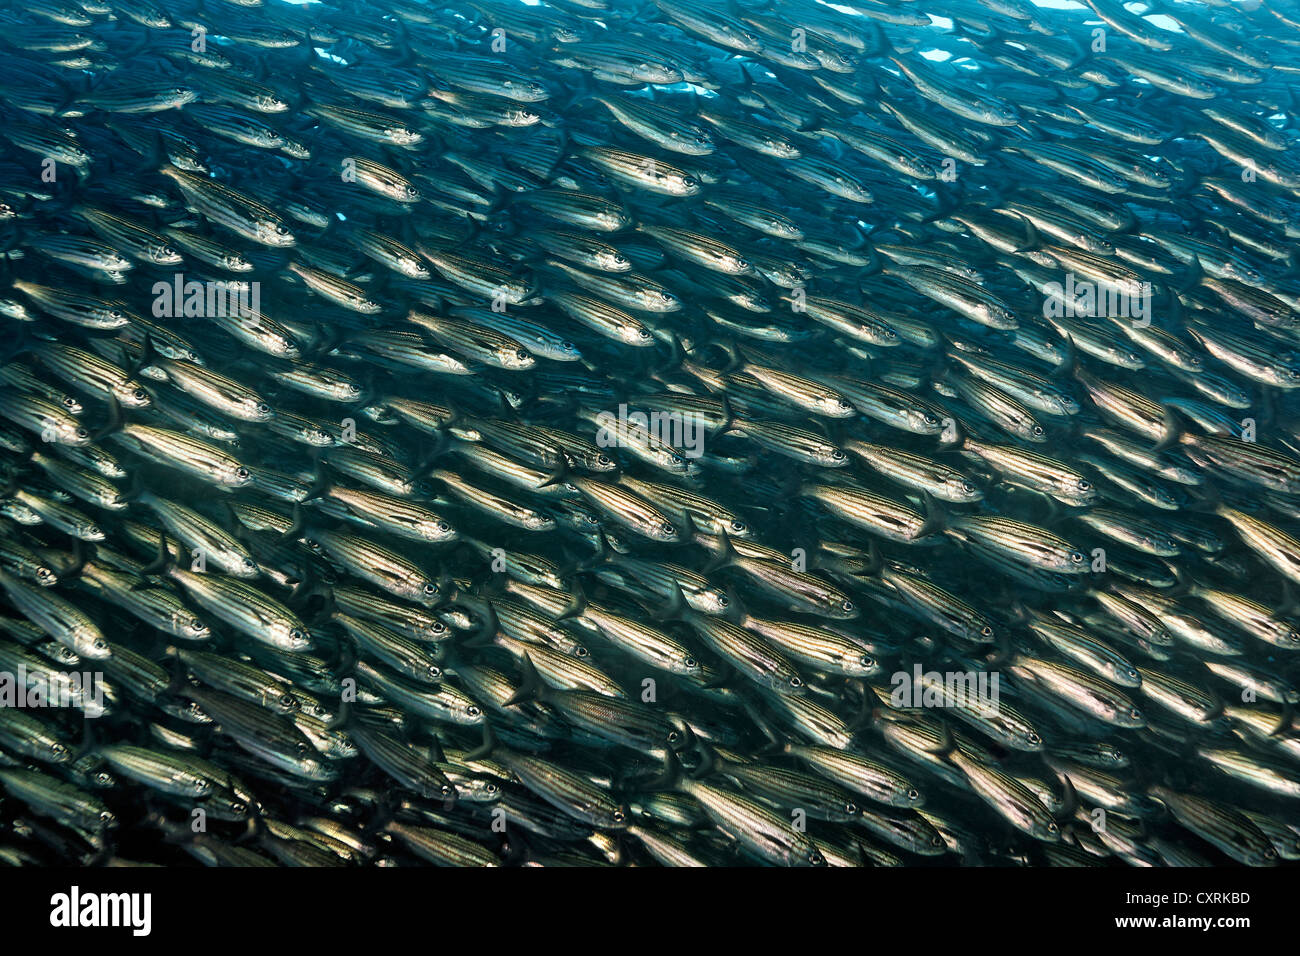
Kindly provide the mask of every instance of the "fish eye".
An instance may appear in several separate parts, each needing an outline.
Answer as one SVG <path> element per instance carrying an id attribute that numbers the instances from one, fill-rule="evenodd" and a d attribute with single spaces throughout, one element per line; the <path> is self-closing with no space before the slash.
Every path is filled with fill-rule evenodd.
<path id="1" fill-rule="evenodd" d="M 246 480 L 252 475 L 247 468 L 242 466 L 236 470 L 235 475 L 239 480 Z"/>
<path id="2" fill-rule="evenodd" d="M 87 430 L 83 428 L 77 428 L 74 433 L 75 437 L 80 438 L 86 438 L 90 436 Z"/>
<path id="3" fill-rule="evenodd" d="M 194 630 L 199 630 L 203 629 L 203 622 L 196 618 L 193 618 L 189 623 L 189 627 Z"/>
<path id="4" fill-rule="evenodd" d="M 566 341 L 561 341 L 560 346 L 561 350 L 568 352 L 573 352 L 578 349 L 574 343 Z"/>
<path id="5" fill-rule="evenodd" d="M 622 822 L 625 820 L 625 816 L 624 812 L 620 809 L 615 809 L 612 814 L 612 819 L 616 822 Z"/>
<path id="6" fill-rule="evenodd" d="M 747 525 L 742 521 L 738 520 L 734 520 L 729 524 L 733 532 L 741 532 L 747 529 Z"/>
<path id="7" fill-rule="evenodd" d="M 661 532 L 666 536 L 676 536 L 676 529 L 671 523 L 663 523 L 661 526 Z"/>
<path id="8" fill-rule="evenodd" d="M 982 637 L 991 637 L 993 634 L 993 627 L 986 625 L 982 627 L 980 632 Z"/>
<path id="9" fill-rule="evenodd" d="M 935 425 L 939 424 L 939 420 L 933 415 L 927 413 L 923 415 L 923 422 L 927 425 Z"/>
<path id="10" fill-rule="evenodd" d="M 1031 428 L 1031 433 L 1036 436 L 1040 436 L 1044 434 L 1044 431 L 1041 425 L 1034 425 L 1032 429 Z"/>
<path id="11" fill-rule="evenodd" d="M 639 329 L 637 332 L 637 338 L 645 340 L 651 338 L 649 331 L 645 329 Z"/>
<path id="12" fill-rule="evenodd" d="M 295 642 L 302 641 L 306 636 L 305 632 L 300 628 L 295 627 L 290 630 L 289 635 L 290 639 Z"/>
<path id="13" fill-rule="evenodd" d="M 245 556 L 241 563 L 244 568 L 252 568 L 257 567 L 253 559 Z"/>
<path id="14" fill-rule="evenodd" d="M 37 570 L 36 575 L 37 579 L 44 580 L 49 578 L 53 575 L 50 569 L 42 567 Z"/>
<path id="15" fill-rule="evenodd" d="M 1080 478 L 1076 486 L 1081 490 L 1086 491 L 1092 489 L 1092 484 L 1086 478 Z"/>
<path id="16" fill-rule="evenodd" d="M 694 668 L 698 666 L 698 662 L 692 657 L 687 656 L 683 661 L 684 665 L 688 668 Z"/>
<path id="17" fill-rule="evenodd" d="M 143 388 L 137 388 L 132 393 L 132 398 L 137 401 L 142 401 L 147 398 L 147 394 Z"/>
<path id="18" fill-rule="evenodd" d="M 684 459 L 680 456 L 674 454 L 670 458 L 670 463 L 675 466 L 678 466 L 684 464 Z"/>
<path id="19" fill-rule="evenodd" d="M 488 782 L 485 786 L 484 791 L 490 795 L 497 793 L 499 789 L 498 785 L 492 782 Z"/>
<path id="20" fill-rule="evenodd" d="M 1081 552 L 1073 551 L 1070 555 L 1071 562 L 1076 564 L 1081 563 L 1085 560 L 1085 556 Z"/>
<path id="21" fill-rule="evenodd" d="M 584 658 L 589 655 L 589 650 L 584 646 L 580 645 L 575 648 L 575 657 Z"/>
<path id="22" fill-rule="evenodd" d="M 269 414 L 271 411 L 271 406 L 264 402 L 259 402 L 256 406 L 257 413 L 262 414 Z"/>
<path id="23" fill-rule="evenodd" d="M 481 715 L 481 709 L 476 705 L 471 704 L 466 709 L 467 716 L 476 717 Z"/>
<path id="24" fill-rule="evenodd" d="M 443 674 L 441 668 L 436 665 L 431 664 L 427 667 L 426 674 L 432 680 L 439 680 Z"/>
<path id="25" fill-rule="evenodd" d="M 1141 711 L 1135 707 L 1130 709 L 1129 713 L 1129 717 L 1134 720 L 1141 719 L 1142 715 Z"/>
<path id="26" fill-rule="evenodd" d="M 515 352 L 515 356 L 518 361 L 524 361 L 528 359 L 529 355 L 527 351 L 520 349 Z"/>
<path id="27" fill-rule="evenodd" d="M 432 595 L 437 593 L 438 589 L 436 585 L 432 583 L 425 583 L 422 588 L 422 592 L 427 595 Z"/>
<path id="28" fill-rule="evenodd" d="M 279 703 L 282 708 L 290 709 L 296 706 L 297 702 L 293 695 L 285 693 L 279 699 Z"/>
<path id="29" fill-rule="evenodd" d="M 841 609 L 846 612 L 851 612 L 856 609 L 854 604 L 851 600 L 843 600 L 840 605 Z"/>
<path id="30" fill-rule="evenodd" d="M 1031 744 L 1037 745 L 1041 743 L 1042 741 L 1039 735 L 1033 731 L 1029 731 L 1026 735 L 1026 740 Z"/>
<path id="31" fill-rule="evenodd" d="M 99 813 L 98 818 L 101 824 L 107 825 L 112 823 L 115 819 L 111 811 L 105 809 Z"/>
<path id="32" fill-rule="evenodd" d="M 975 491 L 975 486 L 971 482 L 967 481 L 963 481 L 961 484 L 961 490 L 966 493 L 971 493 Z"/>
<path id="33" fill-rule="evenodd" d="M 680 735 L 678 731 L 674 729 L 668 734 L 666 739 L 670 743 L 676 743 L 680 739 Z"/>
<path id="34" fill-rule="evenodd" d="M 805 685 L 802 680 L 799 676 L 795 675 L 790 678 L 789 683 L 791 687 L 799 688 Z"/>
<path id="35" fill-rule="evenodd" d="M 435 527 L 437 531 L 444 533 L 450 531 L 450 526 L 447 522 L 443 521 L 438 521 Z"/>
<path id="36" fill-rule="evenodd" d="M 719 594 L 717 600 L 719 607 L 728 607 L 730 603 L 728 595 L 723 594 Z"/>
<path id="37" fill-rule="evenodd" d="M 1049 833 L 1055 833 L 1059 831 L 1058 825 L 1053 821 L 1049 821 L 1046 828 Z"/>
<path id="38" fill-rule="evenodd" d="M 602 453 L 603 454 L 598 455 L 596 459 L 597 463 L 603 466 L 613 464 L 612 459 Z"/>
<path id="39" fill-rule="evenodd" d="M 831 455 L 832 460 L 839 461 L 845 459 L 845 452 L 839 449 L 835 449 Z"/>

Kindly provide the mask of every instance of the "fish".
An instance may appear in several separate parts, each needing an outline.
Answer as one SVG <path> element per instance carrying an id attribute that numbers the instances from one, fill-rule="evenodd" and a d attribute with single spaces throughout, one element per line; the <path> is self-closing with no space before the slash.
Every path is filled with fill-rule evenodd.
<path id="1" fill-rule="evenodd" d="M 1300 742 L 1290 658 L 1300 647 L 1300 364 L 1294 17 L 1278 4 L 1157 5 L 1138 13 L 1109 0 L 1053 10 L 1015 0 L 730 4 L 693 0 L 340 4 L 241 0 L 220 13 L 197 0 L 40 0 L 4 14 L 0 144 L 0 638 L 0 860 L 66 866 L 123 859 L 167 865 L 444 866 L 1271 865 L 1296 860 Z"/>

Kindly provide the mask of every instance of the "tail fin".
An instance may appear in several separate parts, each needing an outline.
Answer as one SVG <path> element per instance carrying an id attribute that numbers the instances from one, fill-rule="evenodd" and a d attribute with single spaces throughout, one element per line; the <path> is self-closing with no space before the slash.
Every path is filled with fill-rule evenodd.
<path id="1" fill-rule="evenodd" d="M 92 436 L 92 441 L 97 442 L 121 429 L 125 423 L 123 412 L 120 404 L 114 395 L 108 394 L 109 420 L 103 428 Z"/>
<path id="2" fill-rule="evenodd" d="M 915 537 L 920 538 L 942 531 L 948 527 L 949 519 L 946 511 L 940 503 L 928 492 L 923 492 L 923 498 L 925 505 L 925 518 Z"/>
<path id="3" fill-rule="evenodd" d="M 150 575 L 158 575 L 164 573 L 173 563 L 167 543 L 166 530 L 160 530 L 158 540 L 158 552 L 154 561 L 142 568 L 140 572 L 141 576 Z"/>
<path id="4" fill-rule="evenodd" d="M 741 560 L 725 530 L 719 530 L 720 551 L 706 565 L 701 573 L 707 576 L 717 570 L 734 565 Z"/>
<path id="5" fill-rule="evenodd" d="M 522 663 L 523 671 L 523 681 L 513 695 L 505 701 L 503 706 L 509 707 L 529 701 L 544 700 L 550 689 L 545 683 L 529 655 L 525 653 Z"/>
<path id="6" fill-rule="evenodd" d="M 1180 439 L 1187 429 L 1187 421 L 1177 409 L 1166 403 L 1162 403 L 1165 419 L 1162 436 L 1153 447 L 1153 451 L 1163 451 L 1179 444 Z"/>

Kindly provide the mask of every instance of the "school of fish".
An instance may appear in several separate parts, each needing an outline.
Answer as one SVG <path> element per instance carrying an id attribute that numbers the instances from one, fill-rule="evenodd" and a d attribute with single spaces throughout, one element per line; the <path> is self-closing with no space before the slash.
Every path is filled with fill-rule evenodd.
<path id="1" fill-rule="evenodd" d="M 1300 691 L 1289 681 L 1300 650 L 1300 263 L 1299 10 L 1284 3 L 1087 0 L 1087 9 L 1043 9 L 1023 0 L 642 0 L 383 0 L 25 0 L 0 12 L 0 863 L 19 865 L 788 865 L 1253 866 L 1300 860 Z"/>

